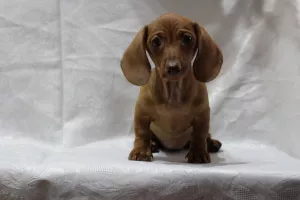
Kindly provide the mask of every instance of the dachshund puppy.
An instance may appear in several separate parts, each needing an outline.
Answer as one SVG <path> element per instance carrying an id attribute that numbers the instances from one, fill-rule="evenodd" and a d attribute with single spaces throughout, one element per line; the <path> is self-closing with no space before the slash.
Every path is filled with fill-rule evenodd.
<path id="1" fill-rule="evenodd" d="M 129 160 L 146 161 L 151 161 L 153 157 L 152 153 L 158 143 L 165 149 L 174 150 L 179 150 L 185 148 L 190 148 L 186 156 L 188 163 L 211 163 L 209 152 L 218 152 L 222 144 L 217 140 L 212 139 L 209 132 L 210 120 L 210 110 L 207 89 L 205 82 L 215 79 L 219 73 L 223 62 L 223 56 L 220 49 L 201 25 L 187 18 L 174 13 L 166 13 L 141 29 L 126 50 L 121 60 L 121 69 L 126 79 L 131 83 L 140 87 L 140 93 L 135 106 L 134 121 L 134 128 L 135 134 L 134 147 L 130 153 Z M 147 57 L 147 51 L 155 66 L 152 70 Z"/>

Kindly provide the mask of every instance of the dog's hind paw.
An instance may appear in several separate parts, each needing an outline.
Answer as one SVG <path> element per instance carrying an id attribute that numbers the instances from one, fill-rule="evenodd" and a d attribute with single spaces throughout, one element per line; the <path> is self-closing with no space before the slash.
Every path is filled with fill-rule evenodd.
<path id="1" fill-rule="evenodd" d="M 219 140 L 211 139 L 211 138 L 207 140 L 207 144 L 208 152 L 213 153 L 215 153 L 219 151 L 222 146 L 222 144 Z"/>

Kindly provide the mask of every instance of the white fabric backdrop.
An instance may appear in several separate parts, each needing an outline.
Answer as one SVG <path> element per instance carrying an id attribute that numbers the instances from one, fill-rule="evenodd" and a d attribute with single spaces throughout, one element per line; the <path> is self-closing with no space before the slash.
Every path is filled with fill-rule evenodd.
<path id="1" fill-rule="evenodd" d="M 0 0 L 0 199 L 17 200 L 21 199 L 40 200 L 141 199 L 295 199 L 300 199 L 300 105 L 300 0 L 189 0 L 183 1 L 159 0 L 59 0 Z M 121 55 L 139 28 L 166 12 L 172 11 L 187 16 L 202 23 L 224 52 L 224 63 L 221 75 L 214 81 L 208 84 L 212 113 L 211 134 L 223 142 L 222 152 L 213 156 L 211 165 L 189 165 L 184 162 L 185 152 L 178 155 L 162 153 L 156 154 L 154 163 L 132 162 L 126 160 L 133 142 L 132 127 L 133 108 L 139 89 L 128 83 L 122 75 L 119 65 Z"/>

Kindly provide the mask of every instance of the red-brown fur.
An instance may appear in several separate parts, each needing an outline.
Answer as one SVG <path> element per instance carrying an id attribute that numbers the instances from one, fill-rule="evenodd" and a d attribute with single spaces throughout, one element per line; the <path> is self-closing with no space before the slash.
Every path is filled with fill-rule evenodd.
<path id="1" fill-rule="evenodd" d="M 209 133 L 210 115 L 209 99 L 205 82 L 211 81 L 219 74 L 223 61 L 223 56 L 220 49 L 201 25 L 187 18 L 174 13 L 167 13 L 147 25 L 140 30 L 126 50 L 121 61 L 121 67 L 124 75 L 129 82 L 140 87 L 140 93 L 135 107 L 134 124 L 135 137 L 134 146 L 129 156 L 129 160 L 151 161 L 153 157 L 151 149 L 154 142 L 153 139 L 155 137 L 161 145 L 167 149 L 182 149 L 189 143 L 189 151 L 187 155 L 187 159 L 189 163 L 208 163 L 211 161 L 209 152 L 217 152 L 221 146 L 220 142 L 212 139 Z M 147 50 L 156 67 L 152 70 L 146 54 Z M 196 56 L 193 65 L 191 63 L 195 54 Z M 181 71 L 174 71 L 173 66 Z"/>

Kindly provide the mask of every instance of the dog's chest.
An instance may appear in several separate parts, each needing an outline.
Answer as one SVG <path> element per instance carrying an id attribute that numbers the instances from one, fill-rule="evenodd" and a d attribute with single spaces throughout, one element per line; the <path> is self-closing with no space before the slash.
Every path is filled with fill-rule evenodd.
<path id="1" fill-rule="evenodd" d="M 162 128 L 166 129 L 166 131 L 173 132 L 184 131 L 182 130 L 187 128 L 187 124 L 190 124 L 191 117 L 190 116 L 190 111 L 189 107 L 185 106 L 178 106 L 174 107 L 162 105 L 161 106 L 157 106 L 156 109 L 157 116 L 155 120 L 156 124 L 161 124 Z"/>
<path id="2" fill-rule="evenodd" d="M 156 109 L 157 116 L 155 118 L 150 127 L 153 132 L 166 148 L 182 148 L 187 142 L 190 138 L 190 134 L 191 122 L 192 118 L 190 112 L 190 108 L 182 106 L 175 107 L 161 106 L 157 106 Z"/>

